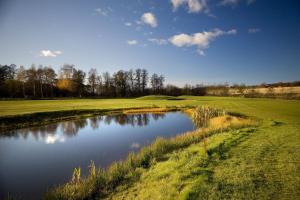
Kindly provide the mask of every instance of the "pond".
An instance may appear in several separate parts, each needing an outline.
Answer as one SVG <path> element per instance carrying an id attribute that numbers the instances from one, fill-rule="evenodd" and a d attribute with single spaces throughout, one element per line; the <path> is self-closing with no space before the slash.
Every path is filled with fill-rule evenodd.
<path id="1" fill-rule="evenodd" d="M 88 172 L 87 167 L 92 159 L 97 166 L 106 167 L 115 161 L 126 158 L 129 152 L 137 151 L 142 147 L 150 143 L 159 136 L 170 137 L 184 132 L 193 130 L 194 126 L 192 120 L 185 114 L 181 112 L 170 112 L 162 114 L 126 114 L 99 116 L 90 118 L 67 121 L 32 128 L 16 130 L 0 135 L 0 199 L 9 194 L 26 199 L 40 199 L 45 191 L 55 185 L 61 184 L 71 179 L 73 169 L 80 166 L 84 175 Z"/>

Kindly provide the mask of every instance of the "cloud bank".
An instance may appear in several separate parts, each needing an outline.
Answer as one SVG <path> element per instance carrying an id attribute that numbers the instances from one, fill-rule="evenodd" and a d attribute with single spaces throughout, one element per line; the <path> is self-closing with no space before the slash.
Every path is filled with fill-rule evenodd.
<path id="1" fill-rule="evenodd" d="M 225 35 L 234 35 L 238 32 L 234 29 L 228 31 L 224 31 L 219 29 L 213 29 L 215 30 L 195 33 L 190 35 L 184 33 L 172 36 L 169 40 L 172 45 L 179 47 L 187 47 L 196 46 L 197 48 L 197 52 L 201 55 L 205 55 L 204 50 L 208 48 L 211 42 L 217 38 L 218 37 Z"/>
<path id="2" fill-rule="evenodd" d="M 184 6 L 187 7 L 189 13 L 196 13 L 206 11 L 208 10 L 207 0 L 171 0 L 172 8 L 173 6 L 173 11 L 176 11 L 180 6 Z"/>
<path id="3" fill-rule="evenodd" d="M 129 45 L 134 45 L 138 44 L 138 41 L 136 40 L 128 40 L 127 43 Z"/>
<path id="4" fill-rule="evenodd" d="M 156 44 L 161 45 L 165 45 L 169 42 L 167 40 L 163 39 L 153 38 L 149 38 L 148 41 L 149 41 Z"/>

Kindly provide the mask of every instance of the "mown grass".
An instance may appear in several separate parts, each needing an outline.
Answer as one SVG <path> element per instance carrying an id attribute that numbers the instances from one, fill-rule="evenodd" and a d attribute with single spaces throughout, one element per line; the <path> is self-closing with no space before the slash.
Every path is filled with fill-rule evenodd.
<path id="1" fill-rule="evenodd" d="M 89 100 L 83 99 L 76 100 L 16 101 L 0 101 L 0 116 L 31 114 L 42 112 L 89 110 L 108 110 L 136 108 L 179 107 L 206 105 L 252 117 L 260 121 L 260 125 L 253 129 L 242 129 L 238 132 L 230 130 L 219 130 L 217 134 L 208 137 L 208 152 L 212 151 L 221 153 L 212 153 L 209 158 L 204 152 L 201 141 L 166 153 L 158 159 L 154 160 L 148 168 L 138 167 L 135 173 L 125 173 L 121 170 L 129 179 L 123 180 L 121 185 L 112 190 L 106 190 L 106 198 L 117 199 L 122 196 L 126 199 L 175 199 L 183 198 L 181 199 L 299 199 L 300 193 L 300 101 L 291 100 L 226 97 L 203 97 L 183 96 L 181 101 L 171 100 L 152 100 L 120 99 Z M 104 184 L 99 181 L 95 184 L 92 180 L 108 180 L 103 171 L 97 172 L 99 178 L 90 180 L 89 184 L 78 183 L 78 187 L 86 186 L 84 190 L 89 194 L 99 194 L 90 191 L 98 191 Z M 95 199 L 104 197 L 92 195 L 88 198 Z M 223 124 L 222 119 L 218 119 L 216 124 Z M 117 173 L 110 177 L 119 177 Z M 114 169 L 123 168 L 117 165 Z M 176 162 L 170 162 L 176 157 Z M 207 165 L 201 164 L 200 159 Z"/>

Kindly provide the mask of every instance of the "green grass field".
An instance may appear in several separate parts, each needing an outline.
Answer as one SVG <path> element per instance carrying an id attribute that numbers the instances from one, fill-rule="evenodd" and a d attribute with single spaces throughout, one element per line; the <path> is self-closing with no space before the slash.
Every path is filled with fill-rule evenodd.
<path id="1" fill-rule="evenodd" d="M 203 150 L 203 142 L 196 143 L 169 151 L 162 155 L 160 160 L 152 160 L 150 166 L 137 168 L 139 176 L 135 179 L 131 179 L 130 183 L 117 185 L 104 197 L 108 199 L 300 199 L 300 101 L 292 100 L 254 99 L 227 97 L 199 97 L 183 96 L 176 100 L 163 97 L 132 99 L 92 99 L 64 100 L 0 101 L 0 117 L 45 112 L 72 110 L 106 110 L 134 108 L 177 106 L 182 107 L 187 106 L 208 105 L 243 114 L 253 117 L 260 122 L 258 126 L 254 128 L 231 129 L 211 135 L 208 139 L 208 157 Z M 83 199 L 79 194 L 71 197 L 66 193 L 55 197 L 55 199 Z M 97 194 L 92 197 L 95 199 L 100 198 Z M 127 177 L 131 174 L 122 174 Z M 54 198 L 50 194 L 49 199 Z M 62 193 L 67 191 L 58 190 Z"/>

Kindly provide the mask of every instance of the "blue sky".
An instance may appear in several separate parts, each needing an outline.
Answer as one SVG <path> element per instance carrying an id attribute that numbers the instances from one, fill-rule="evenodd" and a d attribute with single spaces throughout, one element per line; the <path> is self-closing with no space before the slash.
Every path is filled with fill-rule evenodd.
<path id="1" fill-rule="evenodd" d="M 17 0 L 0 0 L 0 63 L 23 65 L 27 67 L 33 63 L 37 64 L 50 65 L 58 69 L 65 63 L 70 63 L 87 72 L 91 68 L 96 68 L 98 72 L 108 71 L 113 72 L 120 69 L 145 68 L 151 73 L 155 72 L 164 74 L 168 83 L 179 85 L 186 83 L 239 83 L 254 84 L 264 82 L 291 81 L 299 80 L 300 68 L 300 1 L 296 0 L 153 0 Z"/>

